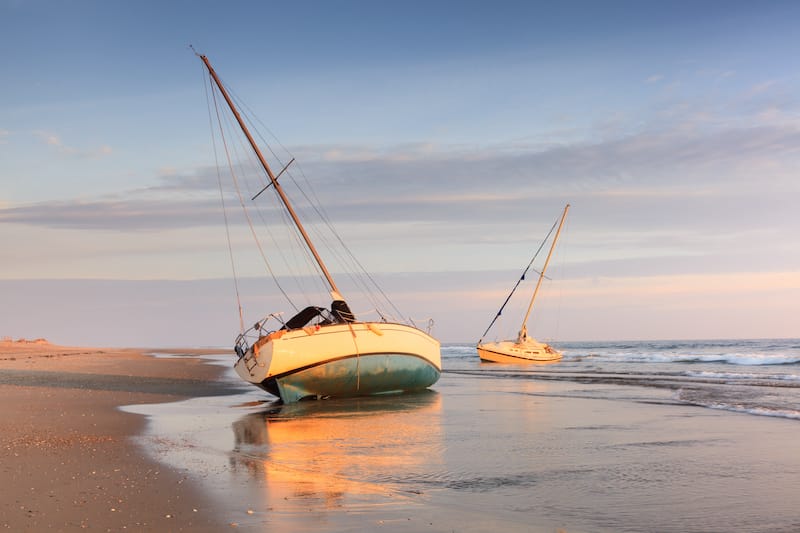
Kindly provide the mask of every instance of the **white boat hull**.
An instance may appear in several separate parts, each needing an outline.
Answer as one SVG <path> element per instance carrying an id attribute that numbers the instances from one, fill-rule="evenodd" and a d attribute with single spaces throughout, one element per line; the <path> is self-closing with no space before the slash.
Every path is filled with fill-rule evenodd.
<path id="1" fill-rule="evenodd" d="M 426 389 L 438 380 L 441 372 L 440 343 L 420 330 L 403 324 L 360 322 L 352 322 L 277 331 L 262 337 L 239 358 L 234 367 L 241 378 L 279 397 L 287 404 L 306 398 L 345 397 Z"/>
<path id="2" fill-rule="evenodd" d="M 528 339 L 525 343 L 519 343 L 515 341 L 504 341 L 478 344 L 477 349 L 481 361 L 510 364 L 521 363 L 531 363 L 535 362 L 542 363 L 559 361 L 563 355 L 546 343 L 541 343 L 532 339 Z"/>

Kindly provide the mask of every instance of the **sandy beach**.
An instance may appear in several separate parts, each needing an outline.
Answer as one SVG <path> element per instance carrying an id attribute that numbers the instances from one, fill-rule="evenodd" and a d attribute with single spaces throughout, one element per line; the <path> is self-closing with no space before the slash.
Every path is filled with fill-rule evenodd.
<path id="1" fill-rule="evenodd" d="M 25 342 L 6 340 L 0 343 L 0 439 L 3 455 L 0 483 L 4 489 L 0 503 L 0 522 L 3 528 L 13 531 L 72 530 L 87 529 L 104 530 L 219 531 L 232 526 L 219 517 L 207 496 L 187 481 L 186 473 L 157 463 L 128 438 L 141 432 L 145 423 L 143 416 L 121 412 L 117 407 L 125 404 L 163 402 L 226 392 L 213 384 L 220 369 L 193 358 L 161 359 L 148 356 L 142 350 L 65 347 L 42 342 Z"/>
<path id="2" fill-rule="evenodd" d="M 763 416 L 698 405 L 698 394 L 717 390 L 706 373 L 699 381 L 683 381 L 679 389 L 662 374 L 604 372 L 579 356 L 556 367 L 485 366 L 478 362 L 471 346 L 447 347 L 443 377 L 430 391 L 414 394 L 280 405 L 262 391 L 242 385 L 225 358 L 196 350 L 172 350 L 173 357 L 153 357 L 150 350 L 70 348 L 46 344 L 5 342 L 0 353 L 1 437 L 4 451 L 0 523 L 10 531 L 61 531 L 94 530 L 360 532 L 447 532 L 520 531 L 541 533 L 619 532 L 796 531 L 800 521 L 798 493 L 800 458 L 796 452 L 797 420 L 778 416 Z M 772 394 L 781 394 L 784 409 L 792 400 L 792 380 L 780 379 L 781 387 L 764 387 Z M 721 386 L 750 399 L 755 391 L 726 383 Z"/>

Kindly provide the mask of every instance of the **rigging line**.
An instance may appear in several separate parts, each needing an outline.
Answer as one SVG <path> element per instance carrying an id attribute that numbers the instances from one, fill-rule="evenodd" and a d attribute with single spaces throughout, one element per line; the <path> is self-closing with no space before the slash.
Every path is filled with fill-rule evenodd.
<path id="1" fill-rule="evenodd" d="M 298 216 L 288 198 L 284 193 L 283 189 L 275 179 L 274 175 L 262 151 L 250 132 L 228 93 L 217 76 L 206 56 L 200 56 L 205 64 L 218 87 L 221 94 L 240 126 L 243 133 L 252 147 L 259 160 L 273 183 L 275 188 L 278 192 L 285 208 L 291 216 L 297 228 L 302 235 L 306 245 L 314 256 L 324 274 L 331 291 L 331 295 L 336 299 L 339 295 L 339 290 L 335 282 L 306 231 Z"/>
<path id="2" fill-rule="evenodd" d="M 292 161 L 296 161 L 296 156 L 283 144 L 277 136 L 252 110 L 244 101 L 240 99 L 233 91 L 232 94 L 238 105 L 244 112 L 252 126 L 257 123 L 267 131 L 277 145 L 281 147 L 286 154 L 290 157 Z M 311 192 L 315 199 L 308 198 L 304 188 L 299 186 L 291 171 L 287 172 L 291 180 L 306 199 L 308 203 L 326 224 L 335 235 L 336 232 L 327 220 L 327 215 L 323 216 L 319 211 L 324 209 L 309 182 L 304 172 L 300 168 L 300 172 L 307 187 Z M 284 165 L 282 159 L 272 148 L 271 143 L 267 142 L 260 130 L 256 128 L 255 133 L 284 170 L 288 169 L 290 163 Z M 300 166 L 299 161 L 296 166 Z"/>
<path id="3" fill-rule="evenodd" d="M 306 306 L 311 304 L 310 294 L 316 294 L 327 291 L 321 277 L 322 275 L 308 250 L 304 247 L 296 228 L 281 205 L 279 195 L 275 192 L 265 209 L 263 202 L 249 204 L 251 210 L 255 210 L 261 225 L 258 231 L 265 231 L 274 248 L 273 256 L 276 252 L 281 263 L 286 269 L 295 287 L 303 297 Z M 242 160 L 250 165 L 245 177 L 258 176 L 258 182 L 252 189 L 253 180 L 247 180 L 249 195 L 255 190 L 261 187 L 260 180 L 264 172 L 263 167 L 255 164 L 256 160 L 252 155 L 252 150 L 239 135 L 235 137 L 241 140 L 239 147 L 243 151 Z M 280 226 L 284 232 L 278 232 L 281 237 L 285 237 L 297 246 L 292 247 L 279 244 L 280 240 L 274 230 Z M 305 264 L 307 272 L 316 272 L 316 276 L 301 277 L 296 268 L 297 264 Z M 229 116 L 225 115 L 229 121 L 226 125 L 234 131 L 238 131 Z M 308 286 L 307 279 L 317 282 L 316 289 L 312 291 Z M 272 212 L 279 220 L 267 220 L 266 216 L 267 212 Z M 297 257 L 297 250 L 301 251 L 302 259 Z M 297 304 L 293 304 L 296 309 Z"/>
<path id="4" fill-rule="evenodd" d="M 301 165 L 299 163 L 297 166 L 314 199 L 306 198 L 334 236 L 352 263 L 359 270 L 361 275 L 367 278 L 374 288 L 382 297 L 384 303 L 388 305 L 399 317 L 403 316 L 402 312 L 397 308 L 393 302 L 383 290 L 370 273 L 361 263 L 352 251 L 347 245 L 333 225 L 326 211 L 319 201 L 304 172 Z M 379 303 L 372 290 L 368 287 L 366 283 L 360 282 L 364 291 L 369 295 L 376 307 L 380 307 Z"/>
<path id="5" fill-rule="evenodd" d="M 355 286 L 368 297 L 377 305 L 373 291 L 365 281 L 363 273 L 358 270 L 354 263 L 353 258 L 354 257 L 330 223 L 319 210 L 316 210 L 317 215 L 325 225 L 322 227 L 327 228 L 328 234 L 317 229 L 317 233 L 329 252 L 344 269 L 345 273 Z M 331 240 L 331 236 L 338 240 L 338 247 L 335 240 Z"/>
<path id="6" fill-rule="evenodd" d="M 293 264 L 299 265 L 304 264 L 307 272 L 315 274 L 311 276 L 312 282 L 316 283 L 317 293 L 321 289 L 322 293 L 327 293 L 326 286 L 322 280 L 324 279 L 324 274 L 308 248 L 304 243 L 303 239 L 296 227 L 292 222 L 288 214 L 285 209 L 279 209 L 278 212 L 285 227 L 287 232 L 287 237 L 294 242 L 294 246 L 290 248 L 293 258 Z M 302 277 L 297 275 L 293 277 L 298 287 L 302 285 Z M 273 189 L 275 198 L 280 199 L 277 190 Z M 308 229 L 313 232 L 313 226 Z M 306 296 L 308 299 L 308 292 Z"/>
<path id="7" fill-rule="evenodd" d="M 257 247 L 277 287 L 289 303 L 296 311 L 298 310 L 279 282 L 265 254 L 254 228 L 253 224 L 243 200 L 236 175 L 234 170 L 223 129 L 216 97 L 216 91 L 214 91 L 212 85 L 212 95 L 218 123 L 220 127 L 220 134 L 234 185 L 242 208 Z"/>
<path id="8" fill-rule="evenodd" d="M 302 259 L 297 258 L 297 250 L 305 251 L 301 240 L 288 217 L 282 210 L 278 209 L 281 224 L 288 239 L 294 241 L 294 246 L 278 245 L 278 241 L 270 228 L 271 224 L 264 218 L 264 214 L 259 210 L 257 211 L 265 230 L 269 235 L 280 257 L 296 288 L 304 297 L 306 304 L 311 304 L 310 293 L 326 292 L 326 288 L 319 277 L 319 273 L 315 270 L 315 263 L 308 253 L 301 253 Z M 314 276 L 302 276 L 294 272 L 298 269 L 289 265 L 296 265 L 304 262 L 309 270 L 318 273 Z M 317 282 L 315 289 L 309 289 L 306 278 L 310 278 Z M 287 250 L 292 253 L 287 255 Z M 288 255 L 292 256 L 291 260 Z"/>
<path id="9" fill-rule="evenodd" d="M 299 231 L 284 209 L 279 209 L 284 225 L 290 228 L 287 232 L 288 236 L 298 245 L 294 250 L 301 250 L 302 261 L 301 262 L 293 252 L 294 261 L 298 263 L 305 263 L 308 271 L 317 273 L 315 279 L 318 291 L 327 292 L 326 286 L 321 280 L 325 275 L 321 268 L 314 258 L 310 250 L 304 245 Z M 257 122 L 270 132 L 276 143 L 280 144 L 276 137 L 269 129 L 236 94 L 232 92 L 232 98 L 236 101 L 248 123 L 252 126 Z M 255 134 L 260 140 L 262 144 L 272 155 L 285 170 L 289 165 L 284 165 L 280 157 L 257 128 L 253 128 Z M 310 302 L 308 287 L 303 285 L 300 276 L 293 276 L 296 287 L 304 294 L 308 303 Z M 285 255 L 280 253 L 285 266 L 289 266 Z M 280 199 L 278 191 L 273 189 L 276 198 Z M 266 228 L 270 225 L 262 218 Z M 263 171 L 258 171 L 259 176 L 263 176 Z M 287 153 L 291 154 L 285 147 L 281 145 Z M 308 229 L 314 231 L 313 227 Z M 291 175 L 291 171 L 286 173 Z M 297 186 L 293 179 L 291 180 Z"/>
<path id="10" fill-rule="evenodd" d="M 353 253 L 336 230 L 327 214 L 317 198 L 311 199 L 300 189 L 303 195 L 320 218 L 338 242 L 349 258 L 353 265 L 355 265 L 360 274 L 368 279 L 383 298 L 385 303 L 389 305 L 398 316 L 402 317 L 403 315 L 384 291 L 381 287 Z M 372 291 L 364 282 L 359 282 L 365 292 L 372 295 Z M 308 182 L 304 173 L 301 168 L 300 171 L 307 184 Z M 377 300 L 373 298 L 373 302 L 378 307 Z M 309 183 L 309 188 L 313 191 Z"/>
<path id="11" fill-rule="evenodd" d="M 312 204 L 315 211 L 325 225 L 325 226 L 338 244 L 338 247 L 331 247 L 332 251 L 336 253 L 342 263 L 348 266 L 352 274 L 364 275 L 369 278 L 369 274 L 343 239 L 324 210 Z M 367 284 L 361 282 L 364 290 L 370 290 Z M 373 284 L 377 286 L 373 279 Z"/>
<path id="12" fill-rule="evenodd" d="M 304 189 L 297 184 L 292 172 L 288 171 L 288 175 L 302 195 L 335 237 L 353 263 L 360 270 L 360 274 L 366 277 L 383 298 L 384 303 L 388 304 L 399 317 L 404 316 L 371 275 L 358 260 L 343 240 L 330 221 L 301 167 L 300 173 L 315 199 L 309 198 Z M 253 112 L 251 108 L 234 93 L 233 94 L 239 107 L 245 110 L 250 122 L 259 124 L 268 132 L 275 142 L 279 146 L 295 161 L 295 155 L 284 145 L 280 141 L 273 131 Z M 260 130 L 256 128 L 256 134 L 283 168 L 287 168 L 288 164 L 284 166 L 280 157 L 261 134 Z M 364 282 L 356 280 L 353 276 L 350 276 L 370 298 L 376 307 L 380 307 L 379 303 L 375 297 L 370 295 L 374 293 Z M 317 230 L 317 234 L 325 242 L 325 238 Z M 332 247 L 328 246 L 328 250 L 335 253 Z M 300 167 L 299 163 L 294 166 Z"/>
<path id="13" fill-rule="evenodd" d="M 223 190 L 221 174 L 219 170 L 219 162 L 217 152 L 216 140 L 213 134 L 214 129 L 213 118 L 211 111 L 211 102 L 209 98 L 208 86 L 206 86 L 204 78 L 203 83 L 205 91 L 208 112 L 209 128 L 212 133 L 211 138 L 215 161 L 215 165 L 225 226 L 226 235 L 230 261 L 232 270 L 234 286 L 238 310 L 240 326 L 240 334 L 244 332 L 244 327 L 243 312 L 239 288 L 238 277 L 235 264 L 231 240 L 229 223 Z"/>
<path id="14" fill-rule="evenodd" d="M 255 121 L 260 122 L 271 134 L 272 132 L 255 116 L 247 105 L 243 103 L 243 102 L 238 96 L 234 94 L 234 97 L 239 103 L 240 108 L 244 108 L 248 110 L 250 116 L 255 117 L 255 120 L 249 117 L 251 124 Z M 272 149 L 269 143 L 266 142 L 261 135 L 260 132 L 257 132 L 258 136 L 262 139 L 263 143 L 276 159 L 282 164 L 281 159 Z M 322 274 L 318 266 L 312 266 L 311 270 L 316 270 L 317 274 Z M 301 283 L 299 283 L 300 279 L 294 275 L 295 281 L 300 288 Z M 293 235 L 296 242 L 299 242 L 299 236 L 295 233 Z M 311 258 L 308 251 L 306 254 L 306 261 L 310 261 Z M 285 146 L 281 145 L 286 152 L 289 153 Z M 280 144 L 276 137 L 272 134 L 278 144 Z M 261 213 L 257 208 L 257 212 L 261 215 Z M 288 296 L 286 296 L 284 291 L 284 293 L 288 301 Z M 285 214 L 283 219 L 286 219 Z M 269 268 L 268 262 L 264 261 L 266 262 Z M 274 242 L 274 236 L 273 239 Z M 263 250 L 262 253 L 263 256 Z M 284 259 L 285 262 L 285 256 Z M 263 217 L 262 220 L 263 222 Z M 274 278 L 274 273 L 273 276 Z M 277 279 L 276 282 L 277 284 Z M 291 300 L 290 301 L 291 304 Z"/>
<path id="15" fill-rule="evenodd" d="M 283 145 L 275 134 L 253 111 L 249 106 L 234 93 L 232 94 L 241 111 L 242 109 L 248 117 L 248 121 L 251 125 L 260 124 L 269 134 L 274 140 L 276 144 L 282 148 L 290 157 L 294 158 L 294 154 Z M 272 150 L 271 145 L 261 134 L 260 130 L 256 129 L 256 135 L 260 138 L 262 142 L 279 163 L 281 167 L 288 166 L 283 164 L 282 160 L 276 152 Z"/>
<path id="16" fill-rule="evenodd" d="M 345 273 L 351 281 L 370 302 L 375 308 L 383 308 L 386 304 L 391 305 L 391 301 L 384 295 L 384 300 L 380 301 L 376 296 L 376 292 L 367 282 L 369 275 L 363 268 L 359 271 L 356 267 L 357 261 L 353 255 L 335 231 L 329 227 L 332 234 L 339 240 L 340 248 L 335 248 L 326 238 L 325 242 L 330 252 L 335 255 L 338 261 L 343 265 L 347 267 Z M 379 311 L 379 315 L 384 319 L 386 318 L 383 312 Z M 380 291 L 380 287 L 372 280 L 373 285 Z M 399 311 L 395 308 L 395 312 L 399 315 Z M 344 250 L 344 255 L 341 250 Z"/>
<path id="17" fill-rule="evenodd" d="M 275 247 L 280 258 L 293 283 L 294 288 L 301 294 L 306 305 L 310 305 L 318 299 L 317 294 L 328 292 L 323 281 L 323 274 L 308 248 L 304 245 L 296 226 L 291 220 L 280 202 L 280 197 L 276 189 L 272 197 L 276 204 L 268 204 L 280 221 L 267 221 L 264 213 L 269 210 L 263 209 L 263 203 L 251 203 L 251 209 L 255 209 L 263 226 Z M 271 228 L 282 225 L 283 231 L 280 235 L 293 242 L 295 246 L 278 245 L 278 239 Z M 260 179 L 264 173 L 264 169 L 259 165 L 253 165 L 254 171 L 251 175 L 259 177 L 258 184 L 250 190 L 250 196 L 255 191 L 263 188 Z M 305 265 L 305 271 L 315 274 L 310 276 L 301 276 L 297 271 L 296 265 Z M 252 150 L 247 147 L 244 151 L 252 156 L 247 160 L 255 163 L 256 159 L 252 155 Z M 316 286 L 309 288 L 309 282 Z M 241 145 L 246 146 L 243 141 Z M 248 181 L 248 186 L 252 183 Z M 312 299 L 311 295 L 315 295 Z"/>
<path id="18" fill-rule="evenodd" d="M 556 339 L 560 339 L 560 326 L 562 317 L 564 292 L 563 283 L 559 283 L 559 288 L 558 311 L 556 317 Z M 562 247 L 562 252 L 560 255 L 560 279 L 566 279 L 565 273 L 566 257 L 569 249 L 568 245 Z M 566 243 L 570 243 L 569 233 L 571 228 L 571 222 L 568 220 L 564 229 Z"/>
<path id="19" fill-rule="evenodd" d="M 287 272 L 293 272 L 293 268 L 288 265 L 298 263 L 297 257 L 291 261 L 287 257 L 286 250 L 296 251 L 298 249 L 305 250 L 295 227 L 291 222 L 285 210 L 281 205 L 269 204 L 269 209 L 263 209 L 261 203 L 255 203 L 251 205 L 261 223 L 261 227 L 266 233 Z M 243 163 L 249 165 L 244 177 L 257 175 L 260 179 L 264 171 L 262 166 L 256 165 L 251 148 L 243 142 L 240 136 L 233 137 L 240 140 L 239 145 L 233 145 L 234 149 L 238 146 L 244 154 L 239 156 Z M 270 223 L 265 217 L 265 212 L 270 209 L 274 210 L 281 222 L 277 224 L 283 226 L 286 235 L 298 245 L 296 248 L 288 247 L 278 244 L 278 239 L 271 228 L 276 225 L 274 220 Z M 306 303 L 310 305 L 309 290 L 298 275 L 290 275 L 296 289 L 305 296 Z M 304 261 L 312 266 L 308 269 L 320 275 L 319 270 L 314 270 L 315 266 L 309 252 L 306 251 Z M 222 115 L 227 119 L 226 126 L 232 131 L 238 131 L 234 126 L 231 117 L 227 115 Z M 311 277 L 318 282 L 317 291 L 325 291 L 324 285 L 318 277 Z M 250 187 L 252 180 L 245 180 L 251 194 L 254 189 Z M 297 308 L 296 304 L 287 298 L 290 304 Z M 279 197 L 275 193 L 274 200 L 278 203 Z M 260 183 L 255 187 L 261 187 Z"/>
<path id="20" fill-rule="evenodd" d="M 336 239 L 345 253 L 344 257 L 336 247 L 332 246 L 327 235 L 323 233 L 315 226 L 309 228 L 325 245 L 328 252 L 342 265 L 349 265 L 350 272 L 345 272 L 354 284 L 358 286 L 376 308 L 383 307 L 375 296 L 374 290 L 361 278 L 366 277 L 382 295 L 384 304 L 390 305 L 398 315 L 403 316 L 400 312 L 365 268 L 360 263 L 333 226 L 331 222 L 304 173 L 301 168 L 300 173 L 308 187 L 301 187 L 291 170 L 286 172 L 296 189 Z M 377 313 L 385 320 L 385 316 L 381 312 Z M 307 193 L 307 189 L 311 191 L 312 197 Z M 292 162 L 297 160 L 292 156 Z M 292 154 L 283 147 L 290 155 Z"/>
<path id="21" fill-rule="evenodd" d="M 295 178 L 293 173 L 290 170 L 287 174 L 289 179 L 300 196 L 304 198 L 306 202 L 302 209 L 305 211 L 310 207 L 313 212 L 323 221 L 330 232 L 335 235 L 335 231 L 321 213 L 318 199 L 313 199 L 307 194 L 307 189 L 311 189 L 310 183 L 306 180 L 306 187 L 302 187 Z M 311 229 L 320 241 L 324 242 L 329 253 L 336 256 L 336 259 L 340 262 L 345 262 L 338 250 L 331 246 L 330 240 L 327 234 L 321 231 L 316 224 Z"/>
<path id="22" fill-rule="evenodd" d="M 317 214 L 325 223 L 328 228 L 337 238 L 339 242 L 363 273 L 368 275 L 367 271 L 363 267 L 344 243 L 338 233 L 332 225 L 313 188 L 301 168 L 300 173 L 307 187 L 311 192 L 313 199 L 306 194 L 306 188 L 301 187 L 295 179 L 291 171 L 286 172 L 297 189 Z M 282 167 L 286 170 L 293 161 L 296 161 L 296 156 L 284 145 L 270 128 L 253 112 L 251 108 L 234 93 L 238 105 L 245 110 L 248 117 L 249 122 L 260 124 L 269 134 L 274 140 L 276 144 L 282 148 L 292 160 L 284 166 L 279 155 L 271 148 L 271 144 L 266 141 L 259 129 L 255 130 L 256 134 Z M 316 234 L 324 239 L 323 235 L 318 232 Z M 379 288 L 375 281 L 371 280 L 374 285 Z M 299 161 L 295 166 L 300 167 Z M 388 297 L 384 296 L 389 302 Z"/>
<path id="23" fill-rule="evenodd" d="M 286 172 L 297 189 L 339 242 L 354 265 L 360 270 L 360 274 L 365 276 L 380 293 L 388 305 L 401 317 L 402 314 L 355 256 L 336 231 L 309 182 L 301 167 L 300 173 L 312 195 L 313 199 L 306 194 L 306 189 L 299 186 L 291 171 Z M 296 156 L 282 143 L 271 129 L 243 102 L 236 96 L 238 105 L 246 110 L 250 122 L 259 124 L 268 132 L 275 142 L 279 146 L 288 154 L 292 161 L 296 161 Z M 276 160 L 286 169 L 290 164 L 284 166 L 280 157 L 261 134 L 260 130 L 256 129 L 256 133 Z M 366 294 L 372 294 L 372 290 L 364 283 L 356 280 L 351 276 Z M 324 243 L 326 239 L 317 229 L 316 234 Z M 337 255 L 335 249 L 328 245 L 328 251 Z M 377 300 L 372 296 L 373 302 L 377 305 Z M 344 261 L 340 255 L 338 261 Z M 295 166 L 300 167 L 299 162 Z"/>
<path id="24" fill-rule="evenodd" d="M 541 251 L 558 224 L 559 220 L 557 219 L 543 240 L 529 263 L 524 270 L 522 274 L 501 306 L 499 310 L 479 340 L 478 344 L 480 344 L 497 319 L 501 316 L 503 310 L 513 295 L 516 290 L 524 279 L 526 274 Z"/>
<path id="25" fill-rule="evenodd" d="M 296 286 L 301 290 L 306 299 L 306 303 L 310 305 L 312 301 L 317 299 L 320 293 L 326 294 L 330 292 L 323 281 L 324 277 L 318 264 L 314 259 L 311 253 L 305 245 L 301 235 L 299 233 L 286 212 L 283 210 L 279 211 L 286 233 L 286 237 L 295 244 L 289 248 L 292 258 L 292 263 L 295 267 L 288 270 L 292 272 L 298 271 L 292 276 Z M 302 276 L 299 267 L 303 266 L 303 271 L 313 275 Z M 313 285 L 315 289 L 309 290 L 308 285 Z"/>

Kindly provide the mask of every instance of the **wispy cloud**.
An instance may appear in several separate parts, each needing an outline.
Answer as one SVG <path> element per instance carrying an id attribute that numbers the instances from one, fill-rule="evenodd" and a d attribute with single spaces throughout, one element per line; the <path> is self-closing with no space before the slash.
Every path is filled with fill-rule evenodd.
<path id="1" fill-rule="evenodd" d="M 470 149 L 461 146 L 409 145 L 379 151 L 360 146 L 302 147 L 298 150 L 311 162 L 295 166 L 280 180 L 302 206 L 305 200 L 295 187 L 312 186 L 323 207 L 339 222 L 436 221 L 457 225 L 478 218 L 487 223 L 514 223 L 541 217 L 536 205 L 557 205 L 568 200 L 596 204 L 601 198 L 652 205 L 658 200 L 680 212 L 690 198 L 703 199 L 722 194 L 731 199 L 795 190 L 793 166 L 799 156 L 800 129 L 784 126 L 683 129 L 681 122 L 671 129 L 641 133 L 594 143 L 582 143 L 542 149 L 539 145 L 527 147 L 519 143 Z M 6 208 L 0 214 L 0 220 L 37 225 L 132 230 L 157 227 L 184 227 L 208 224 L 218 210 L 218 180 L 215 168 L 200 168 L 189 171 L 162 170 L 156 185 L 107 198 L 56 202 Z M 265 184 L 260 174 L 245 195 L 246 201 Z M 754 175 L 762 179 L 768 174 L 770 181 L 753 182 Z M 48 137 L 50 143 L 60 147 L 57 137 Z M 329 157 L 334 150 L 340 155 Z"/>
<path id="2" fill-rule="evenodd" d="M 768 91 L 776 85 L 776 80 L 768 80 L 763 82 L 762 82 L 755 85 L 751 88 L 749 94 L 752 95 L 760 94 L 764 93 Z"/>
<path id="3" fill-rule="evenodd" d="M 603 270 L 651 275 L 666 272 L 716 271 L 800 262 L 800 244 L 795 244 L 800 218 L 792 199 L 800 192 L 795 170 L 800 162 L 800 124 L 791 121 L 795 100 L 785 99 L 775 108 L 775 94 L 768 91 L 706 106 L 702 102 L 669 100 L 652 110 L 639 128 L 623 117 L 621 127 L 605 128 L 596 138 L 554 137 L 548 142 L 518 140 L 481 146 L 425 142 L 388 146 L 348 144 L 307 145 L 290 148 L 297 160 L 280 179 L 305 222 L 316 218 L 307 200 L 316 198 L 345 240 L 373 270 L 412 272 L 427 268 L 433 271 L 478 270 L 521 265 L 566 202 L 573 203 L 571 240 L 576 243 L 573 261 L 582 272 Z M 30 227 L 40 235 L 54 229 L 116 242 L 122 234 L 130 246 L 155 246 L 154 233 L 180 235 L 184 242 L 203 243 L 209 227 L 223 227 L 217 169 L 208 167 L 164 168 L 151 178 L 151 186 L 102 197 L 0 206 L 0 222 Z M 251 208 L 269 208 L 272 191 L 253 202 L 249 199 L 265 185 L 263 173 L 246 165 L 235 168 L 242 190 L 242 201 Z M 229 185 L 224 186 L 226 207 L 238 208 L 239 199 Z M 41 138 L 56 150 L 65 149 L 58 136 L 42 134 Z M 229 217 L 231 227 L 241 227 L 245 221 Z M 763 118 L 766 110 L 779 115 Z M 193 272 L 203 271 L 195 261 Z"/>
<path id="4" fill-rule="evenodd" d="M 47 145 L 53 147 L 58 153 L 69 156 L 84 158 L 98 158 L 110 155 L 113 151 L 111 147 L 107 145 L 102 145 L 98 147 L 89 149 L 80 149 L 64 144 L 58 135 L 44 131 L 37 131 L 33 133 L 43 142 Z"/>
<path id="5" fill-rule="evenodd" d="M 83 201 L 79 200 L 50 202 L 0 208 L 0 222 L 63 229 L 91 229 L 103 231 L 135 231 L 205 226 L 218 223 L 221 216 L 219 202 L 194 200 L 190 202 L 184 202 L 178 199 L 143 200 L 139 198 L 129 199 L 113 199 L 108 198 L 91 201 Z"/>

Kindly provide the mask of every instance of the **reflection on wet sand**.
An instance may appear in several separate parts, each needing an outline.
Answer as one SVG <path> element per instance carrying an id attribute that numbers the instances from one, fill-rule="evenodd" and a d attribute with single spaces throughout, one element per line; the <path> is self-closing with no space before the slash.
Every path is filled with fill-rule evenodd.
<path id="1" fill-rule="evenodd" d="M 230 460 L 234 470 L 241 472 L 243 467 L 251 476 L 262 479 L 264 491 L 263 511 L 274 513 L 322 513 L 335 509 L 357 512 L 368 506 L 372 512 L 376 505 L 409 504 L 409 499 L 423 498 L 422 479 L 429 472 L 442 470 L 444 448 L 441 419 L 441 396 L 429 390 L 418 393 L 356 399 L 318 401 L 268 407 L 262 411 L 244 416 L 233 424 L 235 444 Z"/>

